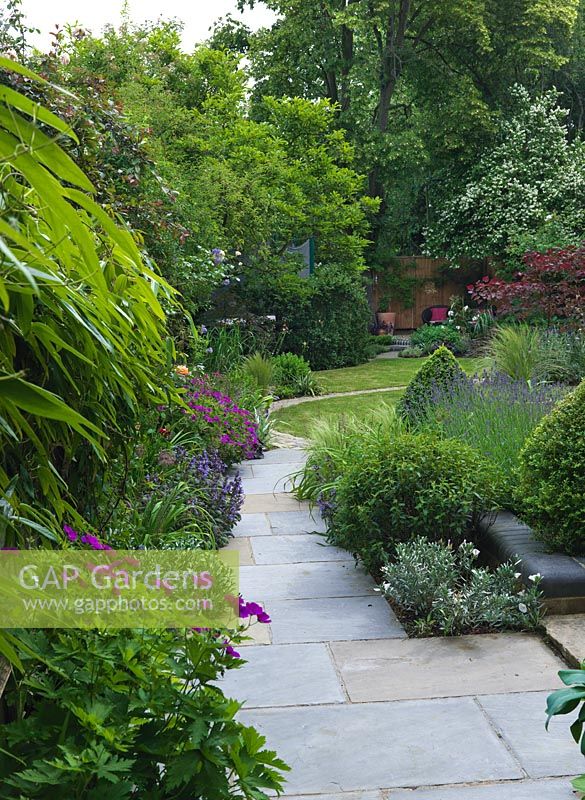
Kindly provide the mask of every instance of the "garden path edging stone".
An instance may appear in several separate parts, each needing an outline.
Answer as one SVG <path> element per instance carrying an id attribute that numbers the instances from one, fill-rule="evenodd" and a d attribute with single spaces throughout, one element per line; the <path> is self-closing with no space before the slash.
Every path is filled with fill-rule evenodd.
<path id="1" fill-rule="evenodd" d="M 542 576 L 541 588 L 545 597 L 545 604 L 550 612 L 561 614 L 585 612 L 585 562 L 564 554 L 547 552 L 545 545 L 537 540 L 532 529 L 509 511 L 486 515 L 478 525 L 481 538 L 479 544 L 482 550 L 492 560 L 501 563 L 511 559 L 520 561 L 519 570 L 525 583 L 529 585 L 529 576 L 538 573 Z"/>

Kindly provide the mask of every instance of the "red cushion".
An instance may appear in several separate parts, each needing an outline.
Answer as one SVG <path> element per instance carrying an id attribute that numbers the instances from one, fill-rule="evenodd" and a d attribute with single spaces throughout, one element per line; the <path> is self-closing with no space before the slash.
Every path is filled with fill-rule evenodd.
<path id="1" fill-rule="evenodd" d="M 432 314 L 431 318 L 431 322 L 439 322 L 447 320 L 448 316 L 448 309 L 441 307 L 432 307 L 431 310 Z"/>

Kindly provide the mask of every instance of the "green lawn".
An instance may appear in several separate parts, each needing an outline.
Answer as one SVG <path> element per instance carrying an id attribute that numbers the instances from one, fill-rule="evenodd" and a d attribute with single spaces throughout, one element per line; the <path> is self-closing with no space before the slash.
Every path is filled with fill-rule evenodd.
<path id="1" fill-rule="evenodd" d="M 406 359 L 398 358 L 396 359 L 375 359 L 367 363 L 354 367 L 317 372 L 316 375 L 325 393 L 346 392 L 365 389 L 386 388 L 398 386 L 406 386 L 427 358 Z M 459 363 L 470 375 L 481 369 L 482 359 L 474 358 L 460 358 Z"/>
<path id="2" fill-rule="evenodd" d="M 312 425 L 315 419 L 322 419 L 347 414 L 353 414 L 360 417 L 366 417 L 368 413 L 384 405 L 395 406 L 403 392 L 399 391 L 391 391 L 369 394 L 327 399 L 303 403 L 276 411 L 272 415 L 276 422 L 276 428 L 283 432 L 302 437 L 309 438 Z"/>

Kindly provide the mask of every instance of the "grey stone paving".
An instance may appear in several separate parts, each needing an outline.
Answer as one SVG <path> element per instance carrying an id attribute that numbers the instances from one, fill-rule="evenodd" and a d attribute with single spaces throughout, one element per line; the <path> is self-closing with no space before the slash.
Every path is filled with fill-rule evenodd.
<path id="1" fill-rule="evenodd" d="M 273 532 L 277 534 L 285 534 L 292 535 L 300 533 L 311 533 L 315 532 L 322 533 L 326 532 L 326 525 L 316 511 L 312 512 L 305 508 L 294 512 L 277 511 L 273 511 L 268 514 L 268 518 Z"/>
<path id="2" fill-rule="evenodd" d="M 242 515 L 242 518 L 235 528 L 233 534 L 236 537 L 243 536 L 245 537 L 270 535 L 272 532 L 267 514 L 263 513 L 248 513 Z"/>
<path id="3" fill-rule="evenodd" d="M 256 726 L 292 769 L 287 785 L 290 793 L 304 794 L 417 786 L 422 783 L 433 785 L 525 777 L 519 765 L 496 734 L 479 707 L 470 697 L 456 699 L 378 703 L 310 706 L 302 708 L 275 708 L 245 711 L 240 715 L 245 723 Z"/>
<path id="4" fill-rule="evenodd" d="M 248 648 L 244 655 L 250 666 L 241 670 L 228 673 L 224 682 L 226 693 L 233 692 L 246 699 L 246 707 L 298 706 L 311 704 L 344 702 L 345 696 L 340 685 L 330 654 L 325 644 L 288 644 L 269 647 L 255 646 Z"/>
<path id="5" fill-rule="evenodd" d="M 330 561 L 347 561 L 348 555 L 347 551 L 327 545 L 324 538 L 314 534 L 299 534 L 295 535 L 275 535 L 268 537 L 253 537 L 252 546 L 255 564 L 277 564 Z"/>
<path id="6" fill-rule="evenodd" d="M 324 598 L 305 600 L 274 601 L 270 603 L 273 637 L 274 643 L 313 642 L 332 642 L 354 640 L 405 638 L 406 634 L 386 601 L 380 595 L 372 597 Z"/>
<path id="7" fill-rule="evenodd" d="M 511 782 L 463 787 L 425 789 L 404 791 L 391 791 L 385 796 L 390 800 L 577 800 L 567 780 L 545 780 L 536 782 L 531 781 Z M 343 794 L 338 800 L 343 800 Z"/>
<path id="8" fill-rule="evenodd" d="M 244 485 L 249 491 L 232 547 L 242 554 L 240 590 L 246 599 L 262 602 L 273 619 L 270 625 L 256 625 L 250 630 L 254 641 L 241 654 L 250 663 L 228 673 L 222 684 L 228 694 L 246 702 L 239 718 L 266 734 L 269 746 L 292 766 L 283 800 L 566 800 L 574 797 L 568 778 L 585 770 L 584 760 L 571 739 L 566 719 L 554 719 L 549 734 L 544 730 L 546 690 L 559 686 L 556 673 L 564 664 L 535 636 L 507 634 L 449 639 L 409 640 L 385 599 L 375 589 L 372 579 L 344 552 L 324 544 L 325 526 L 318 514 L 282 491 L 286 477 L 299 470 L 305 457 L 301 450 L 272 450 L 263 461 L 243 464 Z"/>
<path id="9" fill-rule="evenodd" d="M 522 694 L 478 697 L 479 702 L 490 718 L 498 731 L 520 761 L 528 776 L 534 778 L 577 774 L 585 771 L 584 759 L 575 745 L 570 734 L 568 718 L 558 717 L 552 719 L 547 733 L 543 724 L 547 693 Z"/>
<path id="10" fill-rule="evenodd" d="M 500 694 L 543 689 L 554 690 L 558 684 L 557 671 L 565 666 L 538 637 L 525 634 L 496 634 L 492 635 L 360 642 L 342 642 L 331 645 L 332 653 L 351 700 L 355 702 L 384 700 L 420 699 L 474 694 L 480 685 L 483 692 Z"/>
<path id="11" fill-rule="evenodd" d="M 250 597 L 254 594 L 266 601 L 282 599 L 306 599 L 323 597 L 374 596 L 374 586 L 371 577 L 360 567 L 356 567 L 354 560 L 342 562 L 309 562 L 301 564 L 270 565 L 266 564 L 240 568 L 240 590 L 244 597 Z"/>

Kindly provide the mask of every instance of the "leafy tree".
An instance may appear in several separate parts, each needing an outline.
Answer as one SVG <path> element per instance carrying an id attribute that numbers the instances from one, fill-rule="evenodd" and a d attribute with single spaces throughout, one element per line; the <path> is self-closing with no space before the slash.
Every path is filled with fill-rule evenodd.
<path id="1" fill-rule="evenodd" d="M 419 244 L 421 222 L 430 215 L 442 174 L 452 174 L 458 162 L 471 163 L 493 130 L 493 114 L 500 110 L 511 85 L 518 82 L 535 87 L 567 58 L 565 41 L 572 33 L 579 0 L 567 0 L 554 4 L 523 0 L 506 3 L 495 0 L 477 3 L 472 0 L 378 0 L 272 0 L 267 4 L 280 15 L 272 27 L 249 37 L 249 51 L 255 83 L 254 95 L 300 95 L 311 98 L 325 97 L 337 105 L 340 123 L 356 146 L 359 166 L 369 174 L 369 192 L 383 198 L 376 229 L 376 239 L 392 249 Z M 255 0 L 241 0 L 241 5 L 253 5 Z M 405 237 L 403 226 L 411 229 Z"/>
<path id="2" fill-rule="evenodd" d="M 585 186 L 585 147 L 579 140 L 571 142 L 566 124 L 566 112 L 557 105 L 556 93 L 551 92 L 533 100 L 525 89 L 517 88 L 514 93 L 517 106 L 513 116 L 501 124 L 497 146 L 487 152 L 470 171 L 462 185 L 451 185 L 452 195 L 445 200 L 428 232 L 427 247 L 430 252 L 454 259 L 465 257 L 479 258 L 492 256 L 500 259 L 515 258 L 520 241 L 524 251 L 552 233 L 551 224 L 555 227 L 556 237 L 572 243 L 585 233 L 585 218 L 581 200 Z"/>
<path id="3" fill-rule="evenodd" d="M 164 24 L 135 29 L 107 30 L 101 40 L 86 36 L 65 43 L 63 48 L 70 58 L 69 70 L 95 74 L 121 99 L 128 120 L 146 132 L 146 147 L 166 185 L 172 186 L 176 197 L 174 210 L 187 232 L 179 252 L 160 264 L 167 278 L 186 293 L 192 307 L 197 307 L 197 298 L 190 296 L 189 272 L 198 270 L 199 245 L 209 250 L 217 246 L 232 255 L 241 251 L 246 257 L 239 268 L 244 271 L 250 261 L 274 270 L 290 243 L 312 236 L 316 240 L 317 260 L 334 260 L 352 270 L 362 269 L 371 213 L 377 208 L 377 202 L 364 196 L 365 181 L 353 168 L 354 151 L 337 125 L 333 108 L 327 101 L 315 103 L 302 99 L 265 99 L 255 107 L 255 118 L 248 118 L 246 104 L 246 74 L 238 67 L 238 58 L 227 52 L 203 46 L 188 55 L 179 51 L 177 28 Z"/>
<path id="4" fill-rule="evenodd" d="M 515 275 L 513 280 L 507 281 L 499 277 L 485 278 L 474 285 L 468 286 L 474 300 L 496 307 L 499 313 L 512 313 L 520 318 L 544 316 L 549 322 L 556 318 L 582 322 L 585 317 L 585 248 L 581 246 L 562 249 L 552 249 L 545 253 L 529 252 L 524 256 L 522 270 Z"/>

